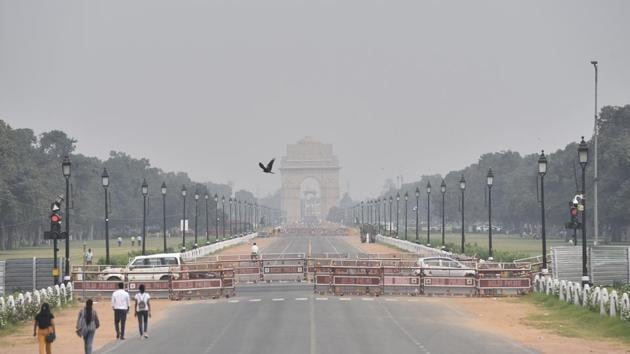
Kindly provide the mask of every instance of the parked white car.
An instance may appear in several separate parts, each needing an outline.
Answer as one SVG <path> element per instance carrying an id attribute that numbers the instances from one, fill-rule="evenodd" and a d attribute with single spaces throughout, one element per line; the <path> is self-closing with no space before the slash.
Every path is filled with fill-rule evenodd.
<path id="1" fill-rule="evenodd" d="M 117 281 L 123 281 L 127 274 L 127 280 L 134 281 L 167 280 L 171 277 L 170 270 L 180 270 L 183 263 L 181 257 L 180 253 L 169 253 L 167 254 L 157 254 L 142 256 L 138 256 L 132 259 L 126 267 L 122 268 L 107 268 L 101 272 L 98 276 L 100 280 Z"/>
<path id="2" fill-rule="evenodd" d="M 435 257 L 427 257 L 418 259 L 417 264 L 422 270 L 424 276 L 450 277 L 474 277 L 476 274 L 476 270 L 469 267 L 454 259 L 447 257 L 433 256 Z"/>

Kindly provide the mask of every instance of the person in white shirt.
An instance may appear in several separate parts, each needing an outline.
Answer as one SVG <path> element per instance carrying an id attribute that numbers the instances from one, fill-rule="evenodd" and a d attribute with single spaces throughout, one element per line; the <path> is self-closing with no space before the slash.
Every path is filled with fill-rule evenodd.
<path id="1" fill-rule="evenodd" d="M 92 248 L 89 248 L 85 255 L 86 264 L 89 265 L 93 264 L 92 263 L 93 257 L 93 253 L 91 249 Z"/>
<path id="2" fill-rule="evenodd" d="M 252 260 L 257 259 L 258 257 L 259 249 L 256 243 L 254 242 L 251 248 L 251 256 Z"/>
<path id="3" fill-rule="evenodd" d="M 117 240 L 118 246 L 119 247 L 121 247 L 122 243 L 122 237 L 119 236 Z"/>
<path id="4" fill-rule="evenodd" d="M 124 290 L 124 283 L 117 284 L 119 289 L 114 292 L 111 299 L 112 305 L 114 312 L 114 318 L 116 334 L 116 338 L 119 339 L 124 340 L 125 326 L 127 314 L 129 310 L 129 306 L 130 300 L 129 294 Z"/>
<path id="5" fill-rule="evenodd" d="M 139 293 L 136 294 L 134 298 L 135 304 L 135 311 L 134 316 L 137 317 L 139 327 L 140 337 L 148 338 L 148 318 L 151 317 L 150 295 L 145 291 L 145 285 L 141 284 L 139 287 Z"/>

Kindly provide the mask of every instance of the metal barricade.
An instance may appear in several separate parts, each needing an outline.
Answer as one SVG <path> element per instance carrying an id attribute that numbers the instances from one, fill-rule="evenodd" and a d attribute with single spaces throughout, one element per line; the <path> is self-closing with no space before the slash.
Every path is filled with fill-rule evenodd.
<path id="1" fill-rule="evenodd" d="M 223 268 L 221 264 L 211 263 L 206 264 L 196 264 L 193 269 L 187 269 L 179 271 L 174 271 L 169 286 L 169 299 L 176 300 L 196 298 L 217 298 L 222 296 L 229 297 L 235 295 L 234 278 L 235 274 L 233 269 L 227 268 Z"/>
<path id="2" fill-rule="evenodd" d="M 505 263 L 485 262 L 477 264 L 477 282 L 478 294 L 481 296 L 506 296 L 521 295 L 530 292 L 531 288 L 532 265 L 529 263 Z"/>
<path id="3" fill-rule="evenodd" d="M 300 253 L 298 254 L 263 254 L 260 258 L 260 263 L 262 270 L 262 280 L 267 282 L 276 281 L 297 281 L 299 282 L 307 279 L 307 260 L 305 254 Z"/>
<path id="4" fill-rule="evenodd" d="M 391 262 L 387 261 L 383 263 L 383 290 L 384 294 L 397 295 L 410 295 L 415 296 L 422 293 L 421 269 L 413 262 L 403 262 L 399 261 L 394 264 L 384 264 Z"/>

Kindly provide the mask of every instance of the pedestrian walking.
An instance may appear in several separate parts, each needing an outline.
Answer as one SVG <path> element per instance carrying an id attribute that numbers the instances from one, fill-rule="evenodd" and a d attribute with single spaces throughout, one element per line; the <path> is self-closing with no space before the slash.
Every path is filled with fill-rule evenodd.
<path id="1" fill-rule="evenodd" d="M 85 255 L 85 260 L 87 265 L 92 265 L 93 256 L 93 252 L 92 252 L 91 248 L 88 248 L 88 250 Z"/>
<path id="2" fill-rule="evenodd" d="M 137 237 L 138 244 L 139 248 L 142 244 L 142 237 L 140 236 Z"/>
<path id="3" fill-rule="evenodd" d="M 145 285 L 141 284 L 139 287 L 139 293 L 136 294 L 134 298 L 135 304 L 135 312 L 134 316 L 137 317 L 138 321 L 140 337 L 148 338 L 148 318 L 151 317 L 150 295 L 145 291 Z"/>
<path id="4" fill-rule="evenodd" d="M 92 345 L 96 329 L 100 328 L 100 322 L 97 313 L 93 308 L 93 299 L 87 299 L 86 303 L 84 308 L 80 310 L 77 321 L 76 326 L 76 332 L 79 337 L 83 338 L 84 342 L 84 350 L 85 354 L 92 354 Z"/>
<path id="5" fill-rule="evenodd" d="M 112 305 L 114 312 L 114 321 L 116 333 L 116 338 L 119 339 L 124 340 L 125 328 L 127 314 L 129 310 L 129 306 L 130 300 L 129 294 L 124 290 L 124 283 L 117 284 L 119 289 L 114 292 L 111 299 Z"/>
<path id="6" fill-rule="evenodd" d="M 121 247 L 122 245 L 122 237 L 119 236 L 117 239 L 118 247 Z"/>
<path id="7" fill-rule="evenodd" d="M 43 303 L 39 311 L 34 319 L 33 336 L 37 338 L 39 350 L 39 354 L 52 354 L 51 345 L 54 340 L 56 335 L 55 332 L 54 315 L 50 312 L 50 307 L 48 303 Z"/>
<path id="8" fill-rule="evenodd" d="M 259 248 L 255 242 L 254 242 L 251 248 L 251 259 L 254 260 L 258 259 Z"/>
<path id="9" fill-rule="evenodd" d="M 131 238 L 131 244 L 133 248 L 135 245 L 135 238 L 133 235 Z"/>

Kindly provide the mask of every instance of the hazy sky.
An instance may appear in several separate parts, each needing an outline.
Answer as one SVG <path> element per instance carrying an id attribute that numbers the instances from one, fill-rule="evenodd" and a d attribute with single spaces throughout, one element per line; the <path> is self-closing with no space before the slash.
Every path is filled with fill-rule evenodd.
<path id="1" fill-rule="evenodd" d="M 194 0 L 94 0 L 58 1 L 0 0 L 0 117 L 15 127 L 29 127 L 38 132 L 60 128 L 79 140 L 79 152 L 104 158 L 112 150 L 124 151 L 168 170 L 187 171 L 195 180 L 229 181 L 263 195 L 280 188 L 280 175 L 261 175 L 256 162 L 284 155 L 286 146 L 308 135 L 333 145 L 342 166 L 341 185 L 343 191 L 349 181 L 353 198 L 378 194 L 386 178 L 402 174 L 407 182 L 425 174 L 442 173 L 474 163 L 481 153 L 511 149 L 524 153 L 554 150 L 593 131 L 593 69 L 589 61 L 596 58 L 600 63 L 600 105 L 630 104 L 630 1 L 438 1 Z"/>

